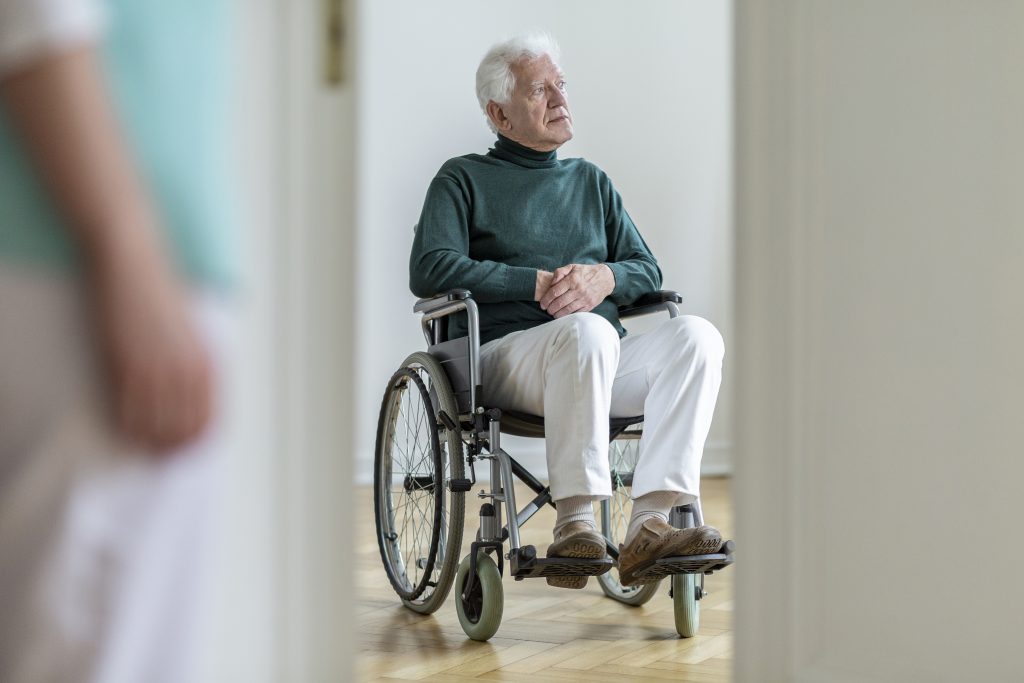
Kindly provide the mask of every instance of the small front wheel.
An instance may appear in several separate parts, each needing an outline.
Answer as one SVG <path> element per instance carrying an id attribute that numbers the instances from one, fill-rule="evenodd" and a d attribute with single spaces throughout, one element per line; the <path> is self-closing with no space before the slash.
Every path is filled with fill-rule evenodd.
<path id="1" fill-rule="evenodd" d="M 470 574 L 470 555 L 461 560 L 455 582 L 457 611 L 460 624 L 468 637 L 478 641 L 486 641 L 496 633 L 500 624 L 503 612 L 503 591 L 500 574 L 495 563 L 485 551 L 481 550 L 477 553 L 476 578 L 467 596 L 465 588 Z"/>
<path id="2" fill-rule="evenodd" d="M 697 599 L 697 591 L 701 590 L 697 585 L 695 573 L 672 575 L 672 589 L 674 609 L 675 624 L 678 634 L 685 639 L 696 635 L 699 627 L 699 603 Z"/>

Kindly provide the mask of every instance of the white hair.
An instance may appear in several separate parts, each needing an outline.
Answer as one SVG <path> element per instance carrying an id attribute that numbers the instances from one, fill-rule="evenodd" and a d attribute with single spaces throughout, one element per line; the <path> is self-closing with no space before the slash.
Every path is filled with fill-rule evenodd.
<path id="1" fill-rule="evenodd" d="M 518 35 L 493 46 L 485 55 L 476 71 L 476 94 L 480 106 L 492 131 L 497 132 L 493 124 L 487 116 L 487 105 L 491 101 L 501 104 L 509 104 L 515 85 L 515 79 L 512 69 L 513 65 L 524 59 L 534 59 L 544 55 L 549 56 L 553 62 L 559 62 L 560 50 L 553 37 L 546 33 L 537 32 Z"/>

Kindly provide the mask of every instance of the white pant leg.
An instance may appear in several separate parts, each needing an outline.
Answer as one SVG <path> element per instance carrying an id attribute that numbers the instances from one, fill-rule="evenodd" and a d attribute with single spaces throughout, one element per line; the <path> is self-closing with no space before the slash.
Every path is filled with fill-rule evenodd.
<path id="1" fill-rule="evenodd" d="M 611 415 L 623 417 L 645 415 L 639 458 L 633 478 L 632 495 L 637 497 L 653 491 L 678 491 L 681 495 L 677 505 L 691 502 L 699 496 L 700 464 L 721 382 L 724 343 L 718 330 L 708 321 L 700 317 L 686 315 L 666 320 L 648 333 L 625 337 L 621 343 L 620 359 L 612 393 Z"/>
<path id="2" fill-rule="evenodd" d="M 524 331 L 515 332 L 481 346 L 482 379 L 488 402 L 498 407 L 544 416 L 546 427 L 546 450 L 552 498 L 558 500 L 572 496 L 608 497 L 612 493 L 608 457 L 608 420 L 613 382 L 619 359 L 619 338 L 613 326 L 601 316 L 591 313 L 575 313 Z"/>
<path id="3" fill-rule="evenodd" d="M 220 439 L 219 419 L 196 443 L 158 460 L 125 445 L 111 428 L 111 410 L 80 282 L 72 276 L 49 275 L 0 264 L 0 606 L 0 681 L 7 683 L 93 682 L 110 683 L 194 681 L 200 641 L 212 497 Z M 192 311 L 213 355 L 215 372 L 221 373 L 229 317 L 222 303 L 207 297 L 197 297 Z"/>

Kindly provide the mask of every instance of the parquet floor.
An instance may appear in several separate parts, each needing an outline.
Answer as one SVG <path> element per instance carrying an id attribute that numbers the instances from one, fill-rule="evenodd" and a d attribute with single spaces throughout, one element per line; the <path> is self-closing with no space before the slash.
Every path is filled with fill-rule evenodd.
<path id="1" fill-rule="evenodd" d="M 583 591 L 551 588 L 542 580 L 504 581 L 505 606 L 501 627 L 491 640 L 485 643 L 468 640 L 459 625 L 452 594 L 434 615 L 422 616 L 403 608 L 384 574 L 374 533 L 371 488 L 359 488 L 357 547 L 356 632 L 360 634 L 359 680 L 392 683 L 399 681 L 424 681 L 436 683 L 464 683 L 484 681 L 539 682 L 592 681 L 653 681 L 666 680 L 713 683 L 730 681 L 732 658 L 732 568 L 706 577 L 705 588 L 711 593 L 701 601 L 700 634 L 690 639 L 680 639 L 674 630 L 673 609 L 666 581 L 656 596 L 643 607 L 628 607 L 605 597 L 594 578 Z M 720 528 L 726 538 L 734 536 L 729 479 L 706 479 L 703 483 L 703 505 L 707 522 Z M 549 506 L 522 529 L 523 543 L 533 543 L 542 555 L 548 544 L 555 513 Z M 468 496 L 464 554 L 477 528 L 477 500 Z M 525 488 L 517 499 L 527 501 Z"/>

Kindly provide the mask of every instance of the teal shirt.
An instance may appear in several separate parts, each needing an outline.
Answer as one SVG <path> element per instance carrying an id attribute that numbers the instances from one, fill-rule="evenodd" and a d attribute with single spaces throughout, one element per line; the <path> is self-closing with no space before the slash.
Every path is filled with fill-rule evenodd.
<path id="1" fill-rule="evenodd" d="M 410 287 L 414 295 L 425 298 L 452 288 L 468 288 L 479 306 L 481 343 L 554 320 L 534 299 L 538 269 L 550 271 L 571 263 L 609 265 L 616 280 L 612 294 L 591 311 L 607 319 L 623 337 L 626 333 L 619 321 L 617 308 L 661 287 L 662 274 L 652 254 L 624 208 L 621 199 L 605 172 L 583 159 L 558 159 L 555 152 L 538 152 L 500 136 L 487 155 L 471 154 L 446 161 L 430 184 L 415 235 L 410 258 Z M 467 334 L 464 314 L 452 318 L 448 331 L 452 338 Z"/>
<path id="2" fill-rule="evenodd" d="M 110 20 L 102 52 L 112 93 L 132 151 L 154 199 L 178 270 L 194 284 L 219 288 L 230 287 L 237 280 L 229 181 L 228 91 L 229 9 L 226 3 L 209 0 L 115 0 L 108 3 Z M 80 261 L 72 236 L 0 109 L 0 259 L 63 271 L 74 269 Z"/>

